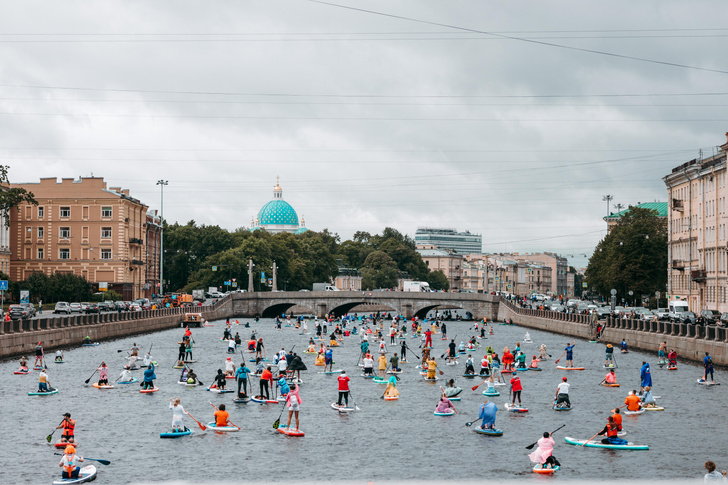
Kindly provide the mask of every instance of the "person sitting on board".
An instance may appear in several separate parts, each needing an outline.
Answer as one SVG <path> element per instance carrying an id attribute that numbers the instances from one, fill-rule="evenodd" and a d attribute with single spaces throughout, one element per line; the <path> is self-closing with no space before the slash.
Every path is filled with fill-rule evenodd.
<path id="1" fill-rule="evenodd" d="M 222 370 L 223 369 L 218 369 L 217 373 L 213 380 L 213 384 L 209 387 L 212 389 L 216 388 L 219 390 L 226 390 L 226 379 L 225 375 Z"/>
<path id="2" fill-rule="evenodd" d="M 604 380 L 606 384 L 616 384 L 616 375 L 614 369 L 611 369 L 609 373 L 605 376 Z"/>
<path id="3" fill-rule="evenodd" d="M 623 339 L 620 344 L 620 351 L 622 352 L 626 352 L 628 351 L 627 344 L 625 339 Z"/>
<path id="4" fill-rule="evenodd" d="M 38 392 L 48 392 L 51 390 L 50 386 L 48 382 L 48 377 L 47 370 L 48 369 L 44 368 L 40 371 L 39 379 L 39 383 Z"/>
<path id="5" fill-rule="evenodd" d="M 528 332 L 527 331 L 524 337 L 524 342 L 527 342 L 531 340 L 530 333 Z"/>
<path id="6" fill-rule="evenodd" d="M 575 340 L 570 344 L 567 343 L 566 349 L 565 347 L 566 357 L 566 361 L 567 367 L 574 367 L 573 362 L 573 349 L 575 345 Z"/>
<path id="7" fill-rule="evenodd" d="M 452 403 L 446 396 L 444 391 L 437 406 L 435 412 L 438 413 L 447 413 L 456 412 L 456 411 Z"/>
<path id="8" fill-rule="evenodd" d="M 709 482 L 713 481 L 724 482 L 728 481 L 726 469 L 719 473 L 716 469 L 716 464 L 712 461 L 707 461 L 704 465 L 705 469 L 709 472 L 704 476 L 704 482 Z"/>
<path id="9" fill-rule="evenodd" d="M 187 431 L 187 429 L 184 425 L 183 420 L 183 416 L 188 413 L 184 409 L 180 403 L 181 402 L 179 398 L 170 398 L 169 409 L 173 410 L 172 432 L 180 432 Z"/>
<path id="10" fill-rule="evenodd" d="M 515 359 L 516 365 L 516 369 L 526 369 L 526 356 L 524 352 L 520 351 L 517 355 Z"/>
<path id="11" fill-rule="evenodd" d="M 469 375 L 473 375 L 475 374 L 474 369 L 474 362 L 471 354 L 468 354 L 467 361 L 466 359 L 465 366 L 465 371 L 464 373 Z"/>
<path id="12" fill-rule="evenodd" d="M 447 382 L 444 391 L 445 395 L 449 398 L 452 398 L 457 396 L 462 392 L 462 388 L 456 387 L 455 383 L 455 379 L 450 378 Z"/>
<path id="13" fill-rule="evenodd" d="M 19 370 L 21 372 L 28 372 L 28 370 L 27 361 L 25 356 L 22 356 L 21 358 Z"/>
<path id="14" fill-rule="evenodd" d="M 570 385 L 567 381 L 567 377 L 563 377 L 561 383 L 557 386 L 556 395 L 556 406 L 561 407 L 571 407 L 569 396 L 569 391 Z M 565 406 L 561 405 L 565 402 Z"/>
<path id="15" fill-rule="evenodd" d="M 228 346 L 226 352 L 232 354 L 234 354 L 236 351 L 236 345 L 234 339 L 230 338 L 227 342 Z"/>
<path id="16" fill-rule="evenodd" d="M 138 370 L 139 368 L 138 364 L 137 363 L 138 356 L 134 355 L 132 355 L 128 357 L 128 368 L 131 370 Z"/>
<path id="17" fill-rule="evenodd" d="M 118 379 L 118 381 L 123 382 L 129 382 L 133 379 L 132 374 L 130 370 L 126 369 L 124 369 L 121 373 Z"/>
<path id="18" fill-rule="evenodd" d="M 150 352 L 149 352 L 144 356 L 143 363 L 144 367 L 148 367 L 151 363 L 152 362 L 152 358 Z"/>
<path id="19" fill-rule="evenodd" d="M 277 382 L 277 384 L 280 390 L 280 396 L 282 397 L 286 397 L 291 390 L 289 385 L 286 380 L 285 377 L 280 376 Z"/>
<path id="20" fill-rule="evenodd" d="M 481 366 L 479 374 L 482 376 L 489 376 L 490 374 L 490 364 L 487 357 L 485 355 L 481 361 Z"/>
<path id="21" fill-rule="evenodd" d="M 76 450 L 74 446 L 69 445 L 64 449 L 64 454 L 59 463 L 59 466 L 63 469 L 62 474 L 62 479 L 73 479 L 78 478 L 80 470 L 78 463 L 84 461 L 83 457 L 79 456 L 75 454 Z"/>
<path id="22" fill-rule="evenodd" d="M 229 327 L 226 327 L 223 335 L 222 340 L 230 340 L 232 337 Z"/>
<path id="23" fill-rule="evenodd" d="M 154 379 L 156 379 L 156 375 L 154 371 L 155 367 L 152 362 L 149 367 L 144 372 L 144 379 L 142 385 L 144 390 L 150 389 L 154 389 Z"/>
<path id="24" fill-rule="evenodd" d="M 180 377 L 179 382 L 183 382 L 185 383 L 187 382 L 188 374 L 189 371 L 188 371 L 187 367 L 184 367 L 182 370 Z"/>
<path id="25" fill-rule="evenodd" d="M 234 364 L 231 357 L 227 357 L 224 366 L 225 364 L 225 368 L 224 375 L 227 376 L 234 376 L 235 372 Z"/>
<path id="26" fill-rule="evenodd" d="M 534 369 L 538 368 L 538 364 L 540 361 L 540 359 L 536 359 L 538 358 L 534 355 L 532 358 L 532 360 L 529 367 Z"/>
<path id="27" fill-rule="evenodd" d="M 627 406 L 627 411 L 639 411 L 641 408 L 641 400 L 637 394 L 636 390 L 632 390 L 629 394 L 624 401 Z"/>
<path id="28" fill-rule="evenodd" d="M 668 354 L 668 359 L 669 363 L 668 367 L 671 368 L 676 368 L 677 366 L 677 353 L 673 348 Z"/>
<path id="29" fill-rule="evenodd" d="M 622 416 L 620 412 L 620 408 L 618 407 L 614 409 L 613 408 L 612 413 L 613 413 L 611 417 L 612 417 L 614 422 L 617 426 L 618 427 L 618 431 L 622 431 Z"/>
<path id="30" fill-rule="evenodd" d="M 71 414 L 66 412 L 63 416 L 63 420 L 59 426 L 55 429 L 63 429 L 60 441 L 63 443 L 75 443 L 75 437 L 74 433 L 76 424 L 75 420 L 71 419 Z"/>
<path id="31" fill-rule="evenodd" d="M 255 374 L 257 375 L 261 375 L 265 369 L 265 365 L 261 358 L 256 358 L 256 370 Z"/>
<path id="32" fill-rule="evenodd" d="M 642 407 L 650 407 L 652 408 L 657 407 L 655 399 L 651 391 L 651 387 L 647 386 L 643 395 L 641 399 L 642 403 Z"/>
<path id="33" fill-rule="evenodd" d="M 480 428 L 484 430 L 487 429 L 495 429 L 495 423 L 496 419 L 497 407 L 495 403 L 491 402 L 486 398 L 484 402 L 481 406 L 479 412 L 479 419 L 482 420 Z"/>
<path id="34" fill-rule="evenodd" d="M 367 353 L 363 358 L 362 360 L 363 366 L 363 370 L 365 375 L 373 375 L 373 370 L 374 362 L 370 354 Z"/>
<path id="35" fill-rule="evenodd" d="M 606 345 L 605 354 L 605 367 L 613 367 L 614 365 L 613 352 L 613 347 L 611 343 L 610 343 Z"/>
<path id="36" fill-rule="evenodd" d="M 215 427 L 223 427 L 232 426 L 228 422 L 229 414 L 226 410 L 225 404 L 220 404 L 218 409 L 214 412 L 215 422 Z"/>
<path id="37" fill-rule="evenodd" d="M 57 350 L 55 354 L 55 362 L 63 362 L 63 354 L 61 350 Z"/>
<path id="38" fill-rule="evenodd" d="M 92 343 L 91 340 L 92 339 L 88 336 L 87 336 L 83 338 L 83 342 L 82 343 L 87 345 Z"/>
<path id="39" fill-rule="evenodd" d="M 429 380 L 435 380 L 436 378 L 436 372 L 437 364 L 434 356 L 431 356 L 427 362 L 427 374 L 426 378 Z"/>
<path id="40" fill-rule="evenodd" d="M 193 369 L 190 368 L 189 371 L 187 378 L 187 383 L 190 384 L 197 384 L 197 377 L 193 370 Z"/>
<path id="41" fill-rule="evenodd" d="M 384 396 L 390 398 L 399 397 L 399 392 L 396 387 L 397 379 L 395 376 L 391 376 L 387 384 L 384 394 Z"/>
<path id="42" fill-rule="evenodd" d="M 247 350 L 250 351 L 255 351 L 256 340 L 253 338 L 247 342 Z"/>
<path id="43" fill-rule="evenodd" d="M 99 371 L 99 376 L 98 385 L 100 386 L 104 385 L 108 385 L 108 368 L 104 361 L 101 365 L 97 370 Z"/>
<path id="44" fill-rule="evenodd" d="M 400 371 L 399 364 L 399 358 L 397 353 L 395 352 L 393 356 L 394 357 L 391 357 L 389 363 L 390 361 L 391 368 L 393 372 L 398 372 Z"/>
<path id="45" fill-rule="evenodd" d="M 628 443 L 627 441 L 622 439 L 618 437 L 618 427 L 611 416 L 609 416 L 607 425 L 596 435 L 605 435 L 606 433 L 606 438 L 602 439 L 601 443 L 605 444 L 620 445 L 624 445 Z"/>
<path id="46" fill-rule="evenodd" d="M 560 466 L 560 464 L 553 455 L 553 449 L 555 442 L 550 433 L 544 432 L 542 437 L 537 442 L 538 448 L 528 455 L 531 462 L 541 465 L 543 469 L 550 468 L 555 468 Z"/>

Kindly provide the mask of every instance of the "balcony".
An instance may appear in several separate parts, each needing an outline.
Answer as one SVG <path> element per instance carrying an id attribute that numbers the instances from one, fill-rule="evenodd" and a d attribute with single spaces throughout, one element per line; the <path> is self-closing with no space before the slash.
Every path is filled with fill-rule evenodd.
<path id="1" fill-rule="evenodd" d="M 672 199 L 672 209 L 675 211 L 683 212 L 684 210 L 683 200 L 677 199 Z"/>
<path id="2" fill-rule="evenodd" d="M 672 268 L 676 270 L 683 271 L 685 268 L 685 262 L 681 260 L 672 260 Z"/>
<path id="3" fill-rule="evenodd" d="M 144 241 L 142 239 L 138 238 L 130 238 L 129 241 L 130 244 L 143 245 Z"/>
<path id="4" fill-rule="evenodd" d="M 706 280 L 706 271 L 704 270 L 692 270 L 691 273 L 691 279 L 696 282 L 702 281 Z"/>
<path id="5" fill-rule="evenodd" d="M 131 265 L 135 265 L 142 266 L 145 264 L 144 262 L 140 260 L 132 259 L 130 262 Z"/>

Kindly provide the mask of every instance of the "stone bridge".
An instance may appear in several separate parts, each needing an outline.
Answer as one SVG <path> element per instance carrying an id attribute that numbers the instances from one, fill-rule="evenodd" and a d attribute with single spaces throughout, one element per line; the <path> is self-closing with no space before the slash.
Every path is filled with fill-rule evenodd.
<path id="1" fill-rule="evenodd" d="M 297 292 L 271 292 L 235 293 L 221 302 L 225 306 L 232 305 L 231 312 L 233 316 L 250 317 L 257 316 L 269 318 L 286 313 L 293 307 L 306 308 L 308 312 L 320 318 L 332 313 L 338 317 L 356 308 L 360 312 L 374 311 L 374 307 L 382 309 L 411 318 L 415 316 L 423 319 L 430 310 L 459 309 L 470 312 L 475 319 L 487 318 L 492 319 L 497 316 L 499 297 L 487 294 L 426 292 L 343 291 L 323 291 Z M 366 310 L 367 305 L 373 310 Z"/>

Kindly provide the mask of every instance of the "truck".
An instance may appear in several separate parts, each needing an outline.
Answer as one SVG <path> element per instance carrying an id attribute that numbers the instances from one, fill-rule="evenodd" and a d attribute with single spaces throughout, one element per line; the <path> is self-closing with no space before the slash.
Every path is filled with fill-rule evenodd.
<path id="1" fill-rule="evenodd" d="M 313 283 L 312 291 L 340 291 L 338 288 L 333 285 L 329 283 Z"/>
<path id="2" fill-rule="evenodd" d="M 432 291 L 427 282 L 407 280 L 403 280 L 403 291 L 408 292 L 430 292 Z"/>
<path id="3" fill-rule="evenodd" d="M 198 289 L 200 290 L 192 290 L 192 296 L 194 301 L 204 301 L 205 299 L 204 292 L 205 294 L 204 290 Z"/>

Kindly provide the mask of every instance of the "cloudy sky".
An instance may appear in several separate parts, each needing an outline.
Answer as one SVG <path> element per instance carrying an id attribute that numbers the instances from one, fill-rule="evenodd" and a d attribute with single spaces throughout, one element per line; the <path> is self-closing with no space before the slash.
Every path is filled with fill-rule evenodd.
<path id="1" fill-rule="evenodd" d="M 357 229 L 377 233 L 388 225 L 413 236 L 418 226 L 449 227 L 483 234 L 485 251 L 557 251 L 580 267 L 605 232 L 606 194 L 614 195 L 613 205 L 667 200 L 662 178 L 675 166 L 713 150 L 725 141 L 728 68 L 725 19 L 728 8 L 724 1 L 609 2 L 608 6 L 582 1 L 338 1 L 282 0 L 196 2 L 175 0 L 148 2 L 81 2 L 3 1 L 0 19 L 0 155 L 14 182 L 32 182 L 44 177 L 103 176 L 112 186 L 121 185 L 152 208 L 160 208 L 158 179 L 166 179 L 165 216 L 171 221 L 217 224 L 230 230 L 245 226 L 270 197 L 278 175 L 285 196 L 312 230 L 327 228 L 347 240 Z"/>

